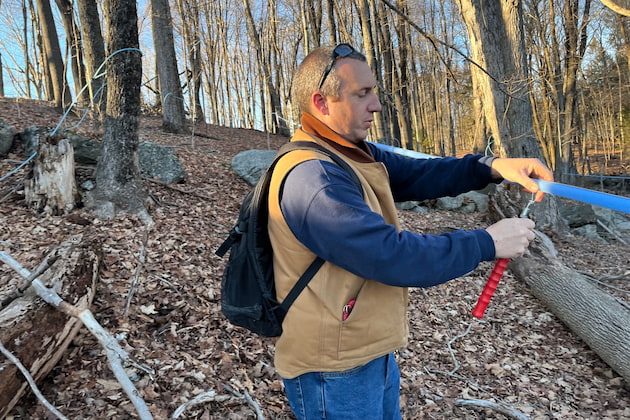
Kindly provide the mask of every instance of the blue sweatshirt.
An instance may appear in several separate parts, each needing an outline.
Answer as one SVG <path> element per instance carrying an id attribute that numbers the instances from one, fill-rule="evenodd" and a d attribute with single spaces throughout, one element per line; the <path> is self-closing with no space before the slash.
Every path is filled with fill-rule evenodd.
<path id="1" fill-rule="evenodd" d="M 281 199 L 281 207 L 284 218 L 297 239 L 316 255 L 356 275 L 394 286 L 409 287 L 427 287 L 440 284 L 470 272 L 482 261 L 494 260 L 495 250 L 491 236 L 483 229 L 468 231 L 460 230 L 439 235 L 421 234 L 398 230 L 392 225 L 386 223 L 383 217 L 369 208 L 364 201 L 360 190 L 346 171 L 334 163 L 320 160 L 311 160 L 299 164 L 286 176 Z M 420 200 L 457 195 L 461 193 L 482 188 L 493 181 L 489 165 L 479 162 L 483 157 L 470 155 L 463 158 L 414 159 L 385 151 L 367 143 L 376 161 L 384 164 L 389 174 L 389 180 L 395 201 Z"/>

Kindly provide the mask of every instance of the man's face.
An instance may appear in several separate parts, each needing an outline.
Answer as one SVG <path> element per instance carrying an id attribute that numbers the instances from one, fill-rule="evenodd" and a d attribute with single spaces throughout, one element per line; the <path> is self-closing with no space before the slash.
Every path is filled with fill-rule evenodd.
<path id="1" fill-rule="evenodd" d="M 373 113 L 381 111 L 381 105 L 375 91 L 376 81 L 369 67 L 366 62 L 348 58 L 342 58 L 337 61 L 335 71 L 341 81 L 340 98 L 325 97 L 327 112 L 322 117 L 322 121 L 341 136 L 352 143 L 357 143 L 365 139 L 373 122 Z"/>

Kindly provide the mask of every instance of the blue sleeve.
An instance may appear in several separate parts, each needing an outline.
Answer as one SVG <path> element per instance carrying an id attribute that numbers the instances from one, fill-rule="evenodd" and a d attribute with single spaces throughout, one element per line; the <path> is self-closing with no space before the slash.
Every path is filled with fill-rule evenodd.
<path id="1" fill-rule="evenodd" d="M 418 159 L 404 156 L 383 150 L 373 145 L 368 143 L 376 161 L 382 162 L 386 167 L 389 173 L 392 192 L 396 201 L 421 200 L 437 198 L 445 196 L 455 196 L 468 191 L 481 189 L 494 181 L 501 181 L 492 178 L 490 167 L 486 164 L 481 162 L 482 156 L 468 155 L 462 158 L 451 157 L 428 159 Z"/>
<path id="2" fill-rule="evenodd" d="M 437 235 L 423 235 L 406 231 L 398 232 L 394 225 L 387 224 L 382 216 L 372 211 L 363 200 L 362 194 L 346 172 L 336 164 L 327 161 L 311 160 L 297 165 L 286 177 L 281 199 L 281 208 L 286 221 L 297 239 L 318 256 L 359 276 L 395 286 L 405 286 L 428 287 L 442 283 L 465 274 L 475 268 L 481 261 L 494 259 L 495 251 L 492 239 L 486 230 L 458 231 Z"/>

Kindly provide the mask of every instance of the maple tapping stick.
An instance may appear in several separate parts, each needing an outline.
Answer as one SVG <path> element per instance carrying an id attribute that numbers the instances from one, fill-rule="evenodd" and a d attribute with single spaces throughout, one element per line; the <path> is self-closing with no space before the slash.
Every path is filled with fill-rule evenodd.
<path id="1" fill-rule="evenodd" d="M 497 260 L 494 267 L 482 292 L 472 313 L 473 316 L 479 319 L 482 319 L 486 310 L 510 260 L 507 258 L 502 258 Z M 535 201 L 533 197 L 529 201 L 524 209 L 518 217 L 524 218 L 527 217 L 531 206 Z"/>

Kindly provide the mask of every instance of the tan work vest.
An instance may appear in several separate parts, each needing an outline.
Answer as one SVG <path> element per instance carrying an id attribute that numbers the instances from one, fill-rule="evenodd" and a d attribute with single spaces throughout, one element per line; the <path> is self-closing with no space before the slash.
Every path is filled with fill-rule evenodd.
<path id="1" fill-rule="evenodd" d="M 408 331 L 406 314 L 408 301 L 407 288 L 389 286 L 372 280 L 361 278 L 326 261 L 291 307 L 283 323 L 283 333 L 276 342 L 275 367 L 283 378 L 293 378 L 307 372 L 328 371 L 341 371 L 365 364 L 374 359 L 406 346 Z M 274 272 L 278 299 L 282 300 L 316 256 L 297 240 L 283 218 L 279 204 L 278 196 L 282 181 L 288 172 L 299 163 L 313 159 L 331 160 L 323 154 L 312 151 L 297 150 L 287 154 L 278 162 L 271 180 L 269 199 L 269 231 L 274 253 Z M 389 184 L 386 168 L 380 162 L 358 163 L 340 155 L 354 170 L 362 183 L 365 201 L 372 210 L 382 215 L 388 223 L 400 230 L 397 214 Z M 335 153 L 340 154 L 324 142 L 300 130 L 292 140 L 313 140 Z M 342 322 L 343 307 L 351 299 L 356 299 L 356 303 L 349 317 Z"/>

